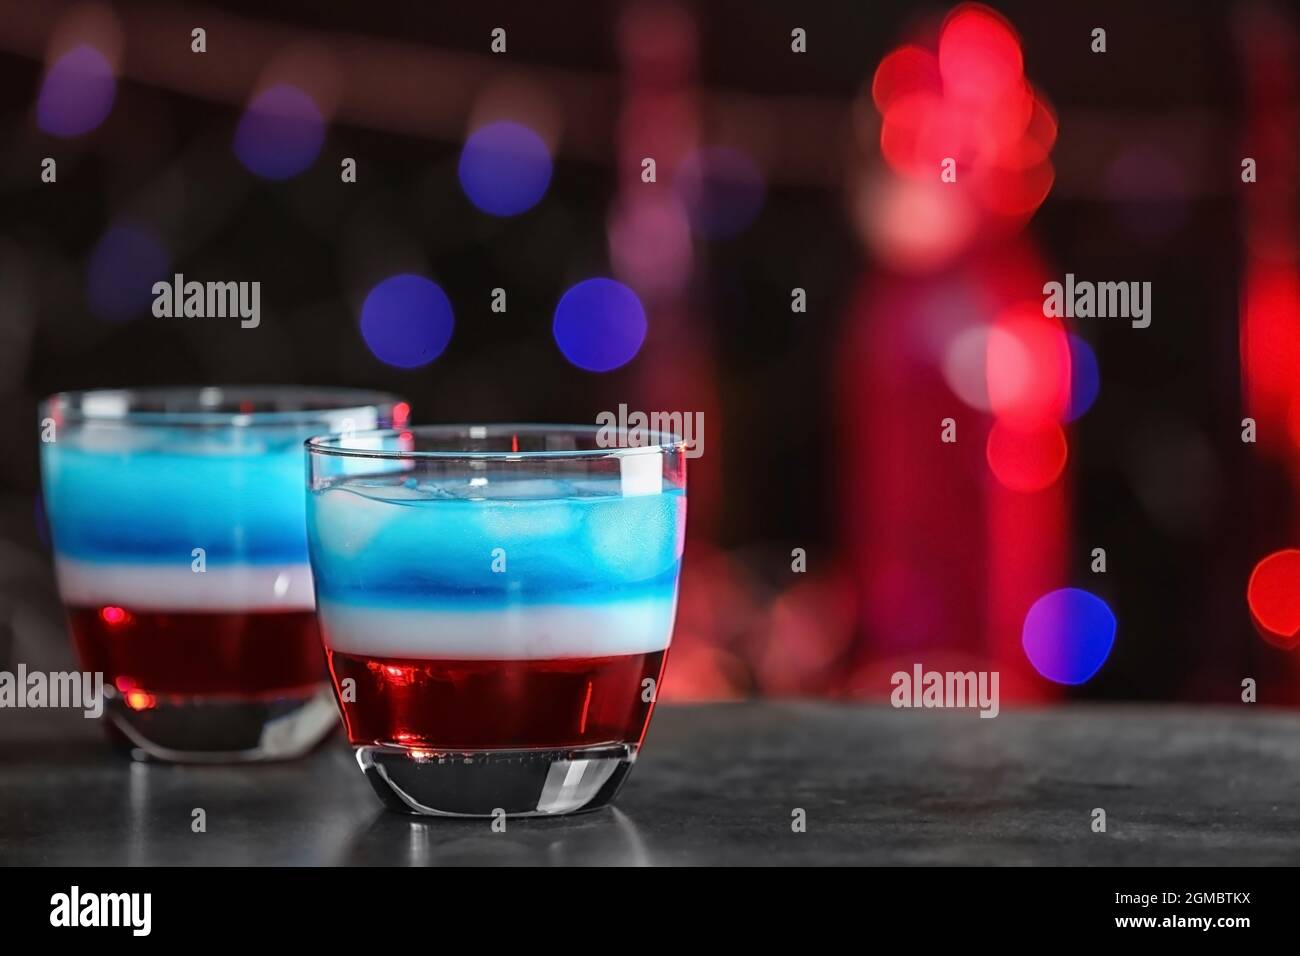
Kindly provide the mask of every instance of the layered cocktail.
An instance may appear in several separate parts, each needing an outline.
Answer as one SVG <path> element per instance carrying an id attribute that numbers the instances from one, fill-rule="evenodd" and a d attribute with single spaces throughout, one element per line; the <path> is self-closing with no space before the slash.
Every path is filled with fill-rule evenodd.
<path id="1" fill-rule="evenodd" d="M 419 428 L 310 441 L 309 539 L 323 641 L 350 740 L 379 794 L 401 809 L 432 814 L 555 813 L 598 806 L 612 797 L 642 745 L 670 644 L 685 523 L 685 457 L 670 437 L 641 447 L 600 448 L 593 429 L 528 426 Z"/>
<path id="2" fill-rule="evenodd" d="M 314 611 L 304 523 L 302 442 L 313 433 L 373 428 L 405 417 L 405 406 L 390 396 L 348 390 L 205 388 L 71 393 L 53 396 L 41 411 L 42 469 L 59 585 L 83 668 L 104 673 L 111 724 L 136 754 L 174 760 L 262 759 L 293 756 L 308 749 L 335 725 Z"/>

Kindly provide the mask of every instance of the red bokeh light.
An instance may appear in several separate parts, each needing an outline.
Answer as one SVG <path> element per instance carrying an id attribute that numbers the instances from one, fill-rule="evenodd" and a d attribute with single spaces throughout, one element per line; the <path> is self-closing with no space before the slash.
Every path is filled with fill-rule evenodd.
<path id="1" fill-rule="evenodd" d="M 1065 435 L 1059 424 L 1051 423 L 1029 430 L 1021 430 L 999 421 L 992 426 L 986 444 L 986 457 L 993 474 L 1004 487 L 1017 492 L 1030 493 L 1043 490 L 1055 483 L 1062 473 L 1068 456 L 1068 447 Z"/>
<path id="2" fill-rule="evenodd" d="M 986 375 L 990 409 L 999 420 L 1021 431 L 1032 431 L 1063 420 L 1068 410 L 1070 395 L 1070 353 L 1068 336 L 1060 323 L 1043 316 L 1037 306 L 1027 305 L 1007 310 L 999 316 L 989 334 L 986 362 Z"/>
<path id="3" fill-rule="evenodd" d="M 1023 58 L 1018 38 L 1009 23 L 990 8 L 977 4 L 962 4 L 951 13 L 942 27 L 938 50 L 938 63 L 945 93 L 961 99 L 991 101 L 1003 98 L 1020 83 L 1023 73 Z"/>
<path id="4" fill-rule="evenodd" d="M 797 581 L 772 600 L 763 627 L 765 634 L 762 650 L 755 655 L 754 666 L 756 680 L 762 693 L 769 696 L 814 694 L 836 684 L 836 673 L 852 640 L 857 603 L 852 583 L 848 578 L 833 573 L 814 577 L 796 575 Z"/>
<path id="5" fill-rule="evenodd" d="M 101 619 L 107 624 L 111 626 L 118 626 L 129 622 L 130 618 L 130 614 L 123 608 L 116 606 L 103 606 L 99 612 Z"/>
<path id="6" fill-rule="evenodd" d="M 940 160 L 951 154 L 942 134 L 934 130 L 934 125 L 943 121 L 938 118 L 943 108 L 942 97 L 928 92 L 909 92 L 895 97 L 893 104 L 883 115 L 880 137 L 880 147 L 884 159 L 896 173 L 917 178 L 937 178 Z M 924 143 L 933 145 L 937 140 L 940 144 L 939 149 L 926 156 L 922 151 Z M 954 146 L 961 140 L 954 131 L 946 131 Z"/>
<path id="7" fill-rule="evenodd" d="M 1049 157 L 1057 132 L 1056 118 L 1025 78 L 1020 43 L 1013 29 L 998 13 L 978 4 L 962 4 L 947 18 L 939 34 L 937 56 L 914 44 L 903 45 L 884 57 L 873 76 L 871 99 L 882 116 L 878 141 L 883 159 L 897 176 L 937 183 L 949 159 L 955 163 L 955 177 L 944 181 L 954 204 L 961 194 L 990 216 L 1010 219 L 1013 225 L 1032 214 L 1045 199 L 1056 177 Z"/>
<path id="8" fill-rule="evenodd" d="M 1029 98 L 1029 114 L 1023 128 L 1023 134 L 1000 144 L 996 158 L 997 166 L 1007 170 L 1026 169 L 1047 162 L 1055 142 L 1058 130 L 1058 124 L 1054 111 L 1045 102 L 1026 87 Z"/>
<path id="9" fill-rule="evenodd" d="M 156 696 L 145 691 L 133 690 L 125 693 L 124 698 L 127 706 L 133 710 L 139 711 L 151 709 L 156 706 L 157 700 Z"/>
<path id="10" fill-rule="evenodd" d="M 398 402 L 393 407 L 392 413 L 393 427 L 397 429 L 404 429 L 409 422 L 410 412 L 410 405 L 405 402 Z"/>
<path id="11" fill-rule="evenodd" d="M 942 94 L 938 62 L 932 53 L 917 45 L 909 44 L 896 49 L 884 57 L 876 69 L 872 83 L 872 100 L 882 115 L 887 114 L 896 100 L 903 95 L 927 94 L 937 98 Z"/>
<path id="12" fill-rule="evenodd" d="M 1300 364 L 1300 328 L 1294 320 L 1300 312 L 1300 277 L 1293 266 L 1283 261 L 1273 262 L 1260 259 L 1252 262 L 1247 268 L 1242 299 L 1241 348 L 1248 412 L 1260 422 L 1259 441 L 1266 446 L 1274 445 L 1287 434 L 1286 430 L 1270 426 L 1286 421 L 1292 410 L 1291 405 L 1300 397 L 1295 370 Z M 1273 254 L 1281 257 L 1284 251 L 1278 248 Z"/>
<path id="13" fill-rule="evenodd" d="M 998 166 L 990 167 L 977 185 L 980 201 L 987 211 L 993 214 L 1013 218 L 1027 216 L 1040 206 L 1046 198 L 1055 180 L 1054 166 L 1046 161 L 1021 170 Z"/>
<path id="14" fill-rule="evenodd" d="M 1247 600 L 1253 620 L 1262 637 L 1270 643 L 1288 650 L 1300 645 L 1300 550 L 1286 549 L 1269 554 L 1256 565 L 1250 576 L 1247 588 Z"/>

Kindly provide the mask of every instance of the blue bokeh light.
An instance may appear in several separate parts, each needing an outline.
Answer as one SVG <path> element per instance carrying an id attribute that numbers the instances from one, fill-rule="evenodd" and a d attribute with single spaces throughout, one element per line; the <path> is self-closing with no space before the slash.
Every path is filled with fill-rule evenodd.
<path id="1" fill-rule="evenodd" d="M 162 240 L 152 230 L 134 224 L 115 224 L 106 230 L 90 253 L 86 267 L 85 283 L 87 304 L 92 313 L 102 319 L 118 322 L 133 318 L 150 310 L 154 298 L 152 288 L 157 281 L 171 281 L 170 256 Z"/>
<path id="2" fill-rule="evenodd" d="M 302 172 L 315 162 L 324 140 L 324 119 L 315 101 L 306 93 L 292 85 L 279 84 L 265 89 L 251 100 L 236 129 L 233 147 L 238 160 L 252 173 L 271 180 L 285 180 Z"/>
<path id="3" fill-rule="evenodd" d="M 1090 592 L 1075 588 L 1063 588 L 1046 593 L 1034 603 L 1025 617 L 1022 636 L 1022 646 L 1030 662 L 1043 677 L 1061 684 L 1077 685 L 1089 681 L 1105 662 L 1113 646 L 1117 625 L 1115 616 L 1105 601 Z"/>
<path id="4" fill-rule="evenodd" d="M 1074 421 L 1087 412 L 1092 406 L 1099 394 L 1099 370 L 1095 352 L 1086 340 L 1071 332 L 1068 336 L 1071 361 L 1071 383 L 1069 406 L 1065 417 L 1067 421 Z"/>
<path id="5" fill-rule="evenodd" d="M 630 288 L 612 279 L 594 278 L 577 283 L 561 297 L 554 314 L 553 335 L 560 350 L 572 364 L 589 371 L 606 372 L 626 364 L 637 354 L 645 338 L 647 327 L 646 315 L 640 300 Z"/>
<path id="6" fill-rule="evenodd" d="M 675 189 L 688 214 L 693 232 L 708 239 L 720 240 L 733 238 L 745 230 L 755 221 L 765 201 L 766 188 L 760 169 L 748 155 L 736 149 L 724 147 L 707 147 L 688 156 L 679 167 L 674 182 Z"/>
<path id="7" fill-rule="evenodd" d="M 362 336 L 371 352 L 382 362 L 398 368 L 409 369 L 426 365 L 440 356 L 450 341 L 454 327 L 454 316 L 450 301 L 441 288 L 428 278 L 412 274 L 399 274 L 380 281 L 366 297 L 361 310 L 360 327 Z"/>
<path id="8" fill-rule="evenodd" d="M 104 55 L 89 45 L 82 44 L 67 52 L 51 65 L 43 80 L 36 107 L 37 124 L 43 131 L 62 137 L 78 136 L 97 128 L 110 113 L 116 95 L 116 82 L 112 66 Z"/>
<path id="9" fill-rule="evenodd" d="M 525 126 L 511 121 L 498 121 L 479 128 L 470 135 L 461 153 L 458 170 L 461 184 L 466 195 L 475 206 L 486 213 L 498 216 L 514 216 L 526 211 L 536 205 L 546 193 L 552 174 L 552 160 L 547 146 L 537 133 Z"/>

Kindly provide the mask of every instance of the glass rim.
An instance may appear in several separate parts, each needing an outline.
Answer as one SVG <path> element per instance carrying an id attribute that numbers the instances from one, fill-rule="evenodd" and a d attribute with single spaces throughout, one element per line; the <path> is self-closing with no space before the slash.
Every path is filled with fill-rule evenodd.
<path id="1" fill-rule="evenodd" d="M 342 443 L 405 436 L 429 436 L 464 437 L 474 441 L 494 433 L 499 435 L 520 434 L 540 435 L 553 434 L 570 434 L 597 437 L 603 428 L 596 425 L 526 423 L 461 423 L 363 430 L 359 430 L 345 434 L 318 435 L 307 439 L 303 444 L 309 455 L 378 460 L 489 461 L 550 460 L 589 460 L 668 452 L 685 452 L 688 443 L 675 433 L 644 429 L 645 441 L 640 444 L 585 448 L 518 451 L 508 449 L 488 450 L 440 449 L 409 450 L 342 447 Z M 622 429 L 619 434 L 624 435 L 630 430 Z"/>
<path id="2" fill-rule="evenodd" d="M 91 388 L 56 392 L 40 402 L 40 415 L 45 416 L 57 408 L 62 424 L 114 424 L 144 426 L 191 427 L 254 427 L 308 424 L 349 414 L 394 407 L 405 402 L 399 395 L 382 391 L 348 387 L 293 385 L 210 385 L 206 386 L 164 386 Z M 227 400 L 274 403 L 297 396 L 304 398 L 301 408 L 244 411 L 203 409 Z M 170 402 L 189 407 L 181 409 L 132 408 L 139 401 Z M 87 398 L 98 400 L 98 409 L 87 410 L 84 403 Z"/>

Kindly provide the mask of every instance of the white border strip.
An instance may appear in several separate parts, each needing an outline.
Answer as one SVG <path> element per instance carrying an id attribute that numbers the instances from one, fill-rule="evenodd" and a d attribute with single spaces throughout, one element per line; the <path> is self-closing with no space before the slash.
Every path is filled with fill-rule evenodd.
<path id="1" fill-rule="evenodd" d="M 65 604 L 79 606 L 119 605 L 129 610 L 156 611 L 231 612 L 257 610 L 312 610 L 315 603 L 309 564 L 209 566 L 202 572 L 192 571 L 190 565 L 168 566 L 89 561 L 56 557 L 56 568 L 61 595 Z"/>
<path id="2" fill-rule="evenodd" d="M 322 600 L 320 612 L 324 641 L 331 650 L 368 657 L 470 660 L 533 660 L 587 658 L 657 652 L 669 647 L 675 610 L 675 598 L 648 598 L 635 600 L 592 604 L 520 605 L 478 610 L 387 610 Z"/>

